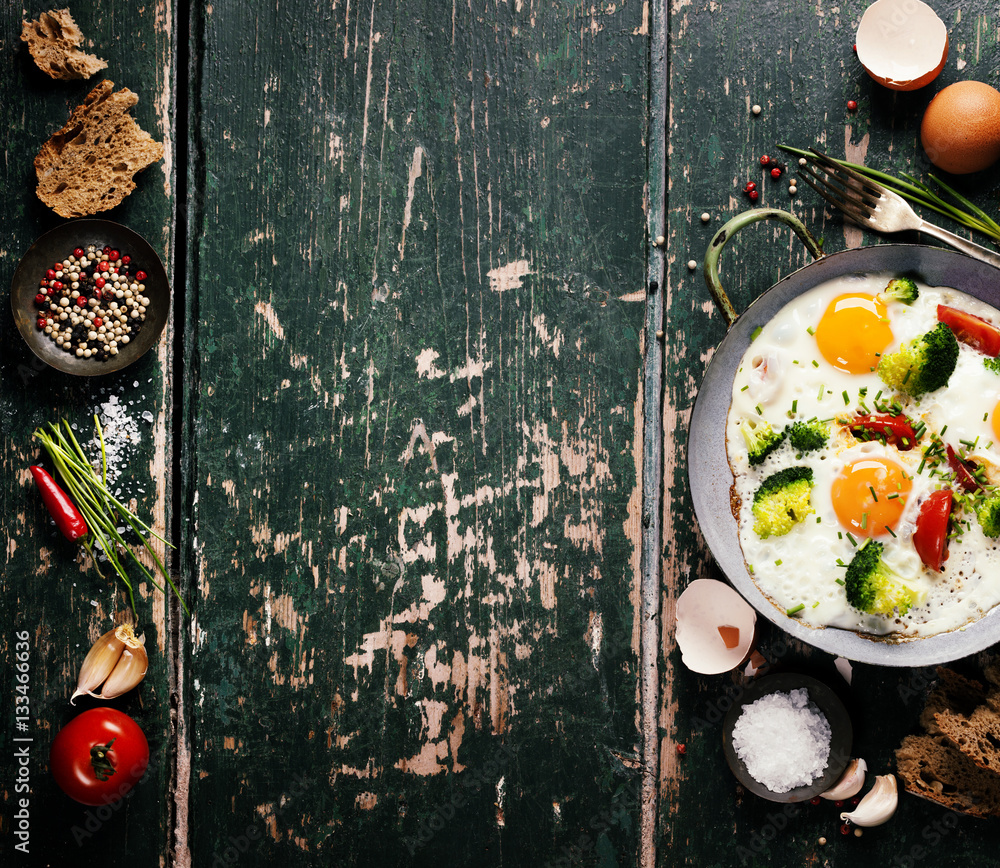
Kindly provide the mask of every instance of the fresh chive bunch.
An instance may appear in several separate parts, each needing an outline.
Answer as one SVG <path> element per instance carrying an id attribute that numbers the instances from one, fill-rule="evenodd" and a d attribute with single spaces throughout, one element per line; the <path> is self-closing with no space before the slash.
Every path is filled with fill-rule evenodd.
<path id="1" fill-rule="evenodd" d="M 36 429 L 34 436 L 48 453 L 70 496 L 87 523 L 90 533 L 83 543 L 98 573 L 102 575 L 93 549 L 94 545 L 104 554 L 127 589 L 131 606 L 135 612 L 133 585 L 123 566 L 121 552 L 127 554 L 145 577 L 161 592 L 166 591 L 122 537 L 118 529 L 120 522 L 131 528 L 154 560 L 156 567 L 180 602 L 186 614 L 190 612 L 162 561 L 149 542 L 147 534 L 169 546 L 174 547 L 143 522 L 112 494 L 107 485 L 107 459 L 102 427 L 96 413 L 94 419 L 101 452 L 101 473 L 95 470 L 68 423 L 64 420 L 59 424 L 51 423 L 45 428 Z"/>
<path id="2" fill-rule="evenodd" d="M 957 204 L 950 202 L 928 185 L 913 176 L 903 173 L 898 177 L 862 165 L 830 157 L 834 162 L 859 173 L 895 192 L 912 203 L 925 207 L 993 240 L 1000 243 L 1000 225 L 982 209 L 934 175 L 928 175 L 931 181 Z M 781 149 L 791 154 L 808 159 L 813 158 L 811 152 L 779 144 Z"/>

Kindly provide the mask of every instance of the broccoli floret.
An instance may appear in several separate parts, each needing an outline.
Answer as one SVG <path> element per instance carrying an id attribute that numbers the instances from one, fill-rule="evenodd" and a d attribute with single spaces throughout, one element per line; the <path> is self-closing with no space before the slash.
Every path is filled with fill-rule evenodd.
<path id="1" fill-rule="evenodd" d="M 823 448 L 829 440 L 829 428 L 825 423 L 816 419 L 796 422 L 790 427 L 788 434 L 789 441 L 793 448 L 800 452 L 808 452 Z"/>
<path id="2" fill-rule="evenodd" d="M 872 614 L 891 615 L 896 608 L 902 616 L 918 601 L 918 594 L 904 583 L 899 575 L 882 560 L 883 544 L 869 539 L 856 553 L 848 567 L 845 578 L 845 589 L 848 602 L 857 609 Z"/>
<path id="3" fill-rule="evenodd" d="M 917 299 L 919 294 L 916 285 L 912 279 L 905 277 L 901 277 L 891 279 L 884 290 L 878 294 L 878 298 L 884 302 L 897 301 L 909 305 Z"/>
<path id="4" fill-rule="evenodd" d="M 813 482 L 813 470 L 807 467 L 797 466 L 785 468 L 766 478 L 755 493 L 752 506 L 752 513 L 755 519 L 754 530 L 762 539 L 771 536 L 781 536 L 787 534 L 795 524 L 802 521 L 815 510 L 811 507 L 810 498 Z"/>
<path id="5" fill-rule="evenodd" d="M 747 447 L 749 462 L 751 466 L 756 466 L 762 463 L 782 442 L 785 436 L 785 430 L 775 431 L 771 424 L 765 420 L 749 418 L 740 423 L 740 429 Z"/>
<path id="6" fill-rule="evenodd" d="M 915 397 L 945 386 L 955 369 L 959 353 L 958 341 L 949 327 L 941 322 L 927 333 L 902 346 L 898 352 L 883 355 L 878 366 L 878 373 L 883 382 L 890 387 Z"/>
<path id="7" fill-rule="evenodd" d="M 995 494 L 982 501 L 976 510 L 977 517 L 985 535 L 992 537 L 1000 537 L 1000 494 Z"/>
<path id="8" fill-rule="evenodd" d="M 996 374 L 1000 374 L 1000 357 L 986 357 L 983 361 L 984 367 L 989 371 Z"/>

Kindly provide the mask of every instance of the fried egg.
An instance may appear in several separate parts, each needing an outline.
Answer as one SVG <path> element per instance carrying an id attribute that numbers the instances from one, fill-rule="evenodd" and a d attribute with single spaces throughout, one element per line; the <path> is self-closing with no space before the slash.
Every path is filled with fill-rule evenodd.
<path id="1" fill-rule="evenodd" d="M 877 297 L 894 274 L 865 274 L 842 277 L 821 285 L 790 302 L 755 336 L 735 375 L 726 433 L 728 458 L 734 479 L 734 507 L 744 559 L 756 584 L 778 609 L 811 626 L 840 628 L 905 640 L 962 628 L 1000 603 L 1000 541 L 985 536 L 971 508 L 958 502 L 951 517 L 960 534 L 950 539 L 943 572 L 925 568 L 912 543 L 919 507 L 932 491 L 947 487 L 958 490 L 946 462 L 925 454 L 935 436 L 994 472 L 1000 485 L 1000 375 L 984 367 L 982 353 L 960 342 L 959 359 L 948 385 L 915 399 L 892 391 L 875 373 L 879 358 L 937 326 L 937 305 L 952 306 L 1000 326 L 999 311 L 958 290 L 917 284 L 920 295 L 912 305 Z M 855 610 L 847 601 L 844 584 L 846 566 L 868 538 L 884 544 L 883 560 L 915 591 L 917 602 L 906 614 L 874 615 Z M 754 529 L 753 498 L 762 481 L 783 468 L 804 466 L 813 470 L 812 512 L 783 536 L 760 537 Z M 787 439 L 759 465 L 751 467 L 740 425 L 747 419 L 781 430 L 797 421 L 822 420 L 829 423 L 831 435 L 824 448 L 798 453 Z M 877 439 L 857 439 L 847 423 L 861 414 L 876 413 L 896 401 L 922 436 L 910 449 Z"/>

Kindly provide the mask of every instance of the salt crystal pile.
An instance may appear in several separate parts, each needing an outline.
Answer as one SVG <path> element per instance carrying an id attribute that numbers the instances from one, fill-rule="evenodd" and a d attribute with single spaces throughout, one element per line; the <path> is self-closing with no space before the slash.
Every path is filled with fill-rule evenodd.
<path id="1" fill-rule="evenodd" d="M 800 786 L 808 786 L 824 772 L 830 754 L 831 728 L 825 716 L 809 699 L 807 689 L 801 688 L 785 693 L 779 692 L 767 695 L 744 707 L 733 729 L 733 744 L 737 754 L 753 778 L 775 793 L 783 793 Z"/>

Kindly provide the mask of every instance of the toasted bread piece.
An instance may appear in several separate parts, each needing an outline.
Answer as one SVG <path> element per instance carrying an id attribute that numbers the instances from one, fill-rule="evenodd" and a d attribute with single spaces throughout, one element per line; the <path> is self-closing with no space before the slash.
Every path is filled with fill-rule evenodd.
<path id="1" fill-rule="evenodd" d="M 929 734 L 937 734 L 939 730 L 933 715 L 949 710 L 954 710 L 965 715 L 970 715 L 976 707 L 985 701 L 987 694 L 983 685 L 979 682 L 961 675 L 946 667 L 941 666 L 936 669 L 937 681 L 927 697 L 925 706 L 919 722 Z"/>
<path id="2" fill-rule="evenodd" d="M 936 713 L 934 717 L 939 730 L 955 748 L 959 750 L 979 767 L 1000 775 L 1000 715 L 989 704 L 978 707 L 968 716 L 952 710 L 947 710 Z"/>
<path id="3" fill-rule="evenodd" d="M 897 770 L 906 791 L 941 804 L 951 809 L 982 818 L 1000 815 L 1000 776 L 979 767 L 951 745 L 943 735 L 907 735 L 896 752 Z"/>
<path id="4" fill-rule="evenodd" d="M 82 104 L 73 111 L 66 125 L 47 141 L 34 161 L 38 182 L 36 193 L 42 201 L 63 217 L 80 217 L 113 208 L 135 189 L 133 175 L 163 157 L 163 146 L 141 129 L 128 112 L 138 101 L 137 95 L 125 88 L 113 93 L 113 81 L 104 80 L 93 89 Z"/>
<path id="5" fill-rule="evenodd" d="M 106 61 L 82 51 L 83 34 L 74 21 L 68 9 L 61 9 L 42 13 L 37 21 L 23 21 L 21 40 L 26 43 L 36 65 L 53 79 L 68 80 L 89 78 L 100 70 L 107 67 Z"/>

